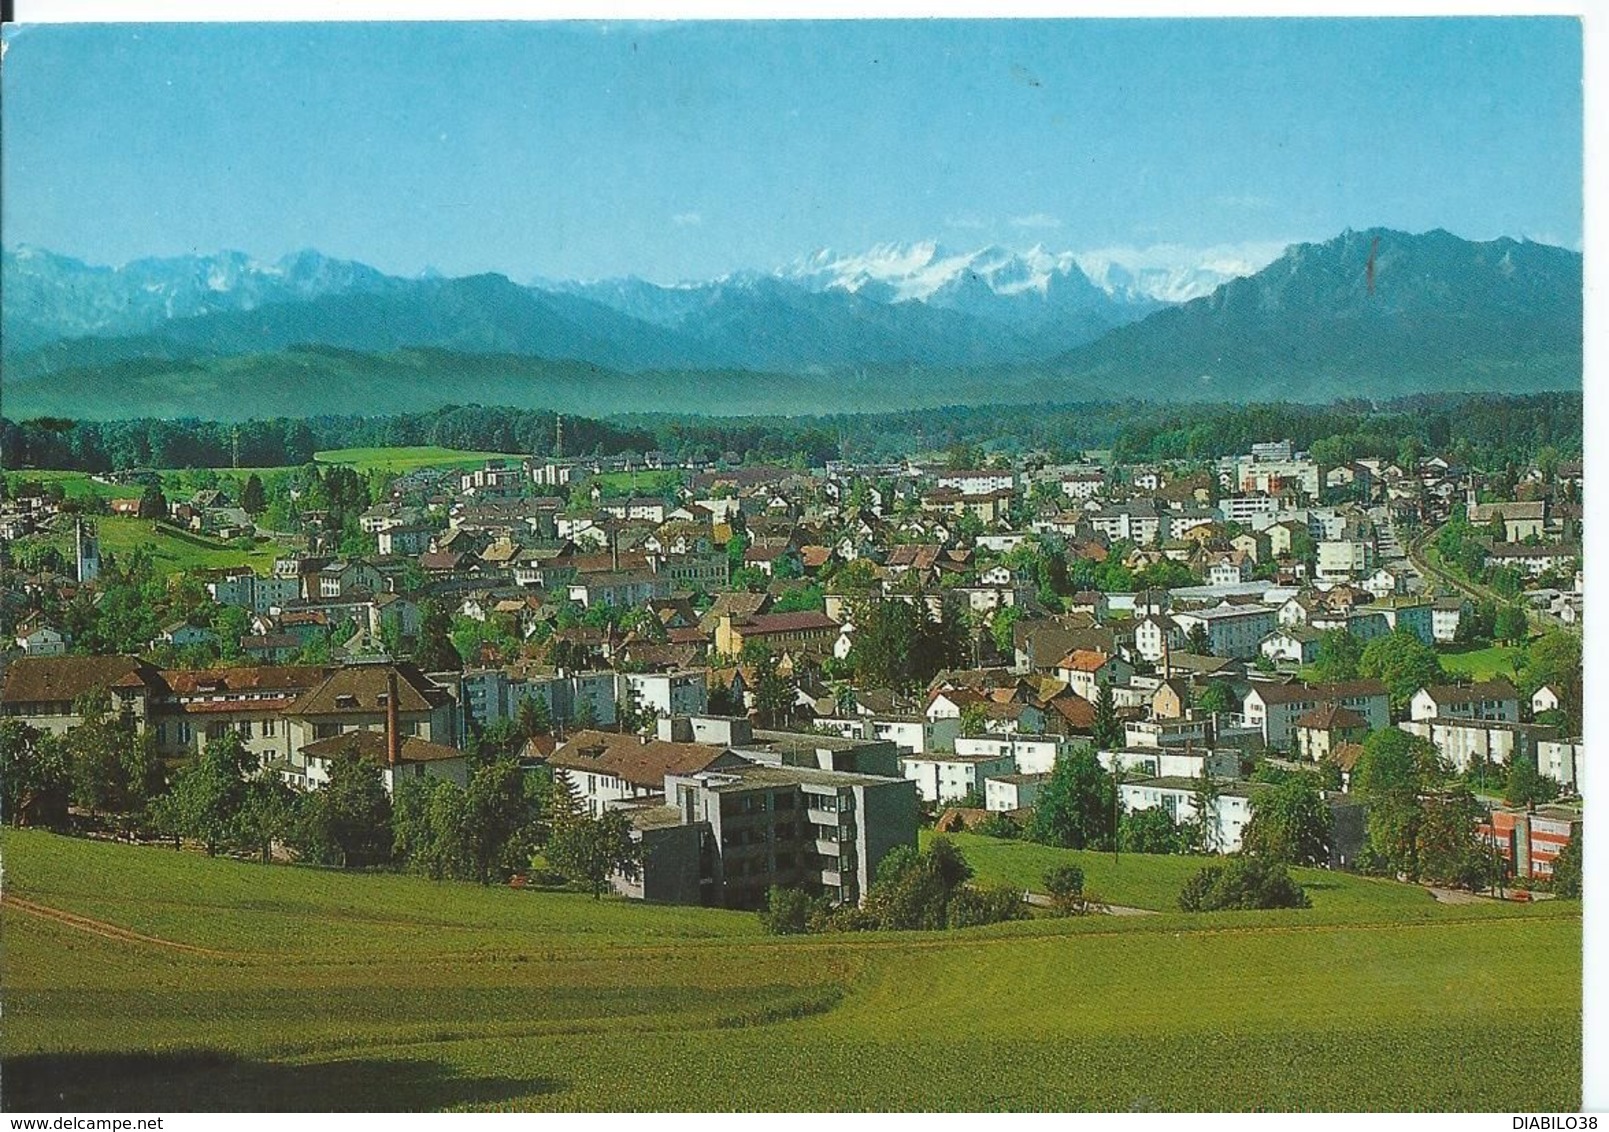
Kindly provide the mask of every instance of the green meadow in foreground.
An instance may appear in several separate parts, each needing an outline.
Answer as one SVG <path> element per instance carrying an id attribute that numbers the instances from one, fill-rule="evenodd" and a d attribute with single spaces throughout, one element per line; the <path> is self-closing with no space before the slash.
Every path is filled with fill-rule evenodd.
<path id="1" fill-rule="evenodd" d="M 9 830 L 5 833 L 3 1101 L 8 1110 L 783 1109 L 1319 1109 L 1569 1110 L 1581 1103 L 1581 921 L 1576 904 L 1440 906 L 1412 887 L 1319 873 L 1313 909 L 1286 912 L 1045 919 L 956 932 L 765 938 L 752 914 L 278 866 Z M 1196 861 L 1126 858 L 1103 876 L 1093 855 L 960 838 L 982 880 L 1030 876 L 1043 860 L 1077 860 L 1111 902 L 1165 908 L 1168 885 Z"/>

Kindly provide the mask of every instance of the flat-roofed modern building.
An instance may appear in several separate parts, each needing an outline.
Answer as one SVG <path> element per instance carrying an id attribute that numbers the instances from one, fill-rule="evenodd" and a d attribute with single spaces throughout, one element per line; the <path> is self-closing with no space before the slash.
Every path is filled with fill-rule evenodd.
<path id="1" fill-rule="evenodd" d="M 700 841 L 700 903 L 731 908 L 762 908 L 770 886 L 798 887 L 841 903 L 858 903 L 869 888 L 883 857 L 896 846 L 916 844 L 917 802 L 915 784 L 907 780 L 791 766 L 748 764 L 683 775 L 667 774 L 664 781 L 665 804 L 676 811 L 683 826 L 704 826 L 708 835 Z M 645 860 L 640 884 L 654 888 L 658 870 L 685 878 L 691 841 L 683 836 L 676 842 L 681 853 L 665 851 L 671 841 L 663 840 L 657 859 Z"/>

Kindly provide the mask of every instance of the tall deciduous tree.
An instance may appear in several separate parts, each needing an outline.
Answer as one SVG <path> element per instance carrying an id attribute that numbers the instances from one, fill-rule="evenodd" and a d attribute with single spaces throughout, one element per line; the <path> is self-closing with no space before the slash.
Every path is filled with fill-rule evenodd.
<path id="1" fill-rule="evenodd" d="M 1414 694 L 1422 687 L 1445 681 L 1445 675 L 1436 652 L 1406 628 L 1402 626 L 1392 633 L 1369 641 L 1358 663 L 1361 676 L 1379 679 L 1386 685 L 1392 709 L 1400 711 L 1406 707 Z"/>
<path id="2" fill-rule="evenodd" d="M 1200 655 L 1211 655 L 1210 638 L 1205 625 L 1200 622 L 1195 622 L 1191 626 L 1186 636 L 1187 651 Z"/>
<path id="3" fill-rule="evenodd" d="M 1369 735 L 1351 776 L 1351 791 L 1368 804 L 1366 853 L 1374 868 L 1415 879 L 1420 876 L 1421 829 L 1426 819 L 1420 795 L 1438 788 L 1447 775 L 1436 750 L 1428 741 L 1395 729 L 1385 729 Z"/>
<path id="4" fill-rule="evenodd" d="M 1529 623 L 1526 613 L 1519 605 L 1511 603 L 1502 607 L 1497 611 L 1493 624 L 1493 635 L 1498 640 L 1509 643 L 1523 642 L 1528 635 Z"/>
<path id="5" fill-rule="evenodd" d="M 131 714 L 114 712 L 111 699 L 104 689 L 91 689 L 75 702 L 75 711 L 83 721 L 66 734 L 65 740 L 73 803 L 90 811 L 92 815 L 109 813 L 138 818 L 161 785 L 161 770 L 149 738 L 139 736 Z"/>
<path id="6" fill-rule="evenodd" d="M 852 656 L 859 684 L 868 687 L 886 687 L 909 691 L 926 682 L 939 669 L 935 659 L 927 655 L 923 629 L 924 617 L 912 602 L 875 599 L 861 604 L 854 617 L 856 629 Z"/>
<path id="7" fill-rule="evenodd" d="M 531 695 L 523 696 L 516 713 L 515 726 L 517 733 L 526 740 L 539 735 L 548 735 L 552 733 L 553 725 L 550 713 L 545 699 Z"/>
<path id="8" fill-rule="evenodd" d="M 1520 686 L 1528 698 L 1545 685 L 1555 689 L 1560 699 L 1560 708 L 1568 734 L 1578 736 L 1582 733 L 1583 690 L 1582 638 L 1579 632 L 1554 628 L 1529 644 L 1520 671 Z"/>
<path id="9" fill-rule="evenodd" d="M 1295 776 L 1280 784 L 1257 792 L 1251 799 L 1252 814 L 1242 833 L 1242 852 L 1295 865 L 1325 865 L 1329 861 L 1332 821 L 1331 811 L 1307 776 Z"/>
<path id="10" fill-rule="evenodd" d="M 257 764 L 235 731 L 228 731 L 221 737 L 208 741 L 199 754 L 179 771 L 165 810 L 167 832 L 202 842 L 208 855 L 212 856 L 233 838 L 246 795 L 246 776 Z"/>
<path id="11" fill-rule="evenodd" d="M 985 734 L 987 730 L 988 715 L 982 703 L 968 703 L 960 712 L 960 734 L 964 736 L 977 736 Z"/>
<path id="12" fill-rule="evenodd" d="M 1581 899 L 1582 843 L 1583 827 L 1579 824 L 1575 824 L 1568 842 L 1555 859 L 1551 882 L 1551 890 L 1562 899 Z"/>
<path id="13" fill-rule="evenodd" d="M 536 846 L 540 818 L 538 797 L 514 759 L 503 758 L 476 771 L 464 792 L 467 829 L 467 856 L 474 878 L 484 885 L 524 868 Z"/>
<path id="14" fill-rule="evenodd" d="M 641 860 L 640 847 L 632 838 L 628 819 L 619 811 L 606 811 L 597 817 L 576 817 L 556 822 L 549 837 L 545 853 L 549 865 L 574 882 L 584 885 L 597 900 L 609 886 L 609 878 L 617 873 L 632 879 L 640 875 Z"/>
<path id="15" fill-rule="evenodd" d="M 422 602 L 421 615 L 421 627 L 414 659 L 418 667 L 426 671 L 458 671 L 463 667 L 463 661 L 451 640 L 452 618 L 445 606 L 436 601 Z"/>
<path id="16" fill-rule="evenodd" d="M 1205 714 L 1214 715 L 1233 712 L 1237 706 L 1230 686 L 1226 681 L 1214 680 L 1205 682 L 1196 699 L 1196 708 Z"/>
<path id="17" fill-rule="evenodd" d="M 261 862 L 266 865 L 271 862 L 274 842 L 289 840 L 296 818 L 298 795 L 275 771 L 265 770 L 247 780 L 235 824 L 234 840 L 243 847 L 258 853 Z"/>
<path id="18" fill-rule="evenodd" d="M 1364 647 L 1357 637 L 1345 629 L 1332 629 L 1324 632 L 1320 640 L 1315 665 L 1316 677 L 1322 682 L 1337 682 L 1353 680 L 1359 676 Z"/>
<path id="19" fill-rule="evenodd" d="M 1511 805 L 1522 806 L 1549 801 L 1559 796 L 1559 784 L 1540 774 L 1533 754 L 1516 751 L 1511 755 L 1504 791 L 1504 800 Z"/>
<path id="20" fill-rule="evenodd" d="M 766 649 L 756 662 L 755 706 L 763 726 L 776 727 L 785 723 L 792 714 L 795 694 L 792 683 L 780 673 L 776 657 Z"/>
<path id="21" fill-rule="evenodd" d="M 14 826 L 42 826 L 59 829 L 66 824 L 71 783 L 65 746 L 62 740 L 48 732 L 40 731 L 15 718 L 0 719 L 0 807 L 5 821 Z"/>
<path id="22" fill-rule="evenodd" d="M 361 756 L 353 747 L 338 753 L 330 763 L 329 782 L 301 797 L 296 834 L 297 846 L 316 859 L 349 867 L 382 863 L 389 858 L 392 844 L 391 807 L 379 766 Z"/>
<path id="23" fill-rule="evenodd" d="M 1473 890 L 1485 887 L 1491 879 L 1496 866 L 1489 847 L 1478 836 L 1477 827 L 1485 813 L 1467 789 L 1457 788 L 1428 795 L 1421 800 L 1415 852 L 1416 870 L 1412 877 Z"/>
<path id="24" fill-rule="evenodd" d="M 1113 831 L 1115 785 L 1111 776 L 1101 769 L 1094 751 L 1086 746 L 1057 757 L 1049 779 L 1042 788 L 1028 830 L 1029 839 L 1042 843 L 1076 849 L 1108 847 Z"/>
<path id="25" fill-rule="evenodd" d="M 143 490 L 138 503 L 138 516 L 142 519 L 152 520 L 165 519 L 168 515 L 168 503 L 160 487 L 154 483 L 148 483 Z"/>
<path id="26" fill-rule="evenodd" d="M 1122 852 L 1153 854 L 1176 854 L 1185 852 L 1188 847 L 1185 832 L 1180 829 L 1166 811 L 1159 806 L 1122 813 L 1119 824 L 1119 839 Z"/>

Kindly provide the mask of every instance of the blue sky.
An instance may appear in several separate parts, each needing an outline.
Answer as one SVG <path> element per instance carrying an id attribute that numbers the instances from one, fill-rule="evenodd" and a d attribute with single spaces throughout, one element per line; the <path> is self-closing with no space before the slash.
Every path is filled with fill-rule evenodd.
<path id="1" fill-rule="evenodd" d="M 3 78 L 3 237 L 104 263 L 233 247 L 267 259 L 307 246 L 400 273 L 500 271 L 515 278 L 637 276 L 663 281 L 775 266 L 824 246 L 851 253 L 881 242 L 934 238 L 956 247 L 1045 245 L 1056 250 L 1267 247 L 1378 224 L 1418 231 L 1439 226 L 1471 238 L 1522 236 L 1579 247 L 1582 221 L 1581 35 L 1574 19 L 929 21 L 844 23 L 63 25 L 8 28 Z"/>

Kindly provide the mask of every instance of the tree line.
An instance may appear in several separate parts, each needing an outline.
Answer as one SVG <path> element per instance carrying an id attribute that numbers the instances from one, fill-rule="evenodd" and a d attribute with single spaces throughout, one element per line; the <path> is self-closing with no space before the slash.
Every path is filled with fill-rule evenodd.
<path id="1" fill-rule="evenodd" d="M 523 767 L 506 751 L 480 744 L 464 785 L 444 778 L 401 777 L 388 793 L 379 763 L 361 756 L 355 746 L 339 751 L 329 763 L 326 782 L 314 790 L 297 790 L 273 768 L 264 767 L 233 730 L 209 741 L 170 777 L 149 730 L 139 731 L 131 714 L 116 712 L 105 691 L 91 691 L 74 705 L 84 722 L 60 737 L 11 718 L 0 720 L 0 814 L 8 824 L 66 831 L 75 827 L 73 810 L 94 825 L 107 824 L 121 835 L 194 842 L 209 855 L 236 852 L 269 863 L 277 845 L 304 862 L 347 868 L 399 868 L 429 876 L 491 884 L 540 869 L 552 882 L 576 885 L 599 897 L 616 873 L 635 877 L 641 860 L 628 823 L 621 813 L 590 814 L 566 777 Z"/>
<path id="2" fill-rule="evenodd" d="M 464 450 L 552 456 L 556 440 L 556 415 L 553 411 L 479 406 L 450 406 L 427 412 L 377 416 L 326 416 L 249 420 L 238 424 L 200 419 L 96 421 L 43 418 L 22 422 L 0 418 L 0 448 L 6 468 L 36 468 L 100 472 L 140 468 L 303 466 L 319 451 L 349 448 L 431 445 Z M 565 416 L 562 441 L 567 454 L 607 455 L 654 449 L 657 440 L 652 433 L 591 418 Z"/>
<path id="3" fill-rule="evenodd" d="M 612 418 L 564 417 L 564 452 L 571 455 L 660 449 L 675 459 L 717 460 L 730 454 L 748 462 L 820 464 L 830 458 L 889 459 L 965 446 L 1010 455 L 1041 451 L 1056 459 L 1078 459 L 1087 448 L 1110 449 L 1118 463 L 1210 459 L 1245 452 L 1254 441 L 1287 437 L 1328 464 L 1374 455 L 1396 460 L 1439 451 L 1486 468 L 1532 459 L 1546 446 L 1571 459 L 1582 453 L 1582 396 L 1574 391 L 1522 395 L 1429 394 L 1387 401 L 1343 399 L 1329 405 L 1204 403 L 1185 405 L 1139 401 L 944 407 L 886 413 L 718 418 L 688 414 L 636 414 Z M 240 466 L 289 466 L 307 463 L 315 451 L 351 447 L 423 445 L 548 456 L 554 452 L 555 414 L 549 410 L 470 405 L 403 414 L 251 420 L 238 424 L 198 420 L 73 421 L 50 418 L 21 422 L 0 419 L 0 448 L 7 466 L 101 471 L 140 467 L 231 467 L 237 443 Z"/>

